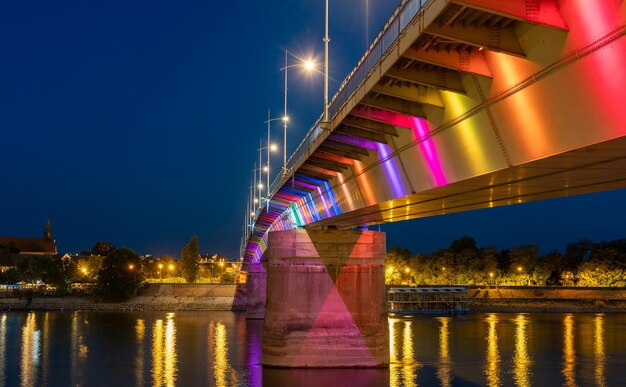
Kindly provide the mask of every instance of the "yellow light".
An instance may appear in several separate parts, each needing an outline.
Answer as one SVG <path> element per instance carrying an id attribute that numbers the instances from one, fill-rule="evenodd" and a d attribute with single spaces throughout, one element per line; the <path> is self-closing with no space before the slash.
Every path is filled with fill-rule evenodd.
<path id="1" fill-rule="evenodd" d="M 170 269 L 168 270 L 173 270 L 174 269 L 174 265 L 172 264 L 170 264 L 168 268 Z"/>
<path id="2" fill-rule="evenodd" d="M 220 262 L 220 266 L 223 267 L 224 266 L 224 262 Z"/>
<path id="3" fill-rule="evenodd" d="M 284 116 L 283 115 L 282 120 L 286 122 L 289 121 L 289 117 L 288 116 Z"/>
<path id="4" fill-rule="evenodd" d="M 263 167 L 263 172 L 268 172 L 268 167 L 266 166 Z"/>
<path id="5" fill-rule="evenodd" d="M 258 203 L 258 199 L 256 198 L 254 198 L 254 203 Z"/>
<path id="6" fill-rule="evenodd" d="M 444 267 L 442 267 L 442 271 L 445 271 L 447 269 Z"/>
<path id="7" fill-rule="evenodd" d="M 128 266 L 130 270 L 133 270 L 134 269 L 134 265 L 133 264 L 129 264 L 129 266 Z"/>
<path id="8" fill-rule="evenodd" d="M 389 267 L 388 270 L 389 272 L 393 272 L 394 268 L 393 267 Z"/>
<path id="9" fill-rule="evenodd" d="M 489 275 L 492 279 L 494 274 L 493 272 L 490 272 Z"/>
<path id="10" fill-rule="evenodd" d="M 83 274 L 86 274 L 87 273 L 87 269 L 84 267 L 82 267 L 81 270 Z"/>
<path id="11" fill-rule="evenodd" d="M 159 269 L 162 269 L 164 267 L 162 266 L 164 265 L 160 264 L 158 265 Z"/>
<path id="12" fill-rule="evenodd" d="M 310 71 L 314 69 L 315 67 L 315 63 L 310 59 L 309 59 L 304 62 L 304 66 L 307 71 Z"/>
<path id="13" fill-rule="evenodd" d="M 270 151 L 272 152 L 277 151 L 278 148 L 276 144 L 271 144 L 270 147 Z"/>
<path id="14" fill-rule="evenodd" d="M 409 273 L 410 271 L 409 267 L 408 269 L 407 267 L 405 270 L 406 273 Z"/>
<path id="15" fill-rule="evenodd" d="M 258 183 L 258 186 L 256 186 L 260 189 L 264 188 L 263 187 L 263 184 L 262 183 Z M 256 197 L 255 200 L 257 200 Z"/>
<path id="16" fill-rule="evenodd" d="M 522 267 L 520 266 L 517 267 L 518 272 L 521 272 L 522 271 Z"/>

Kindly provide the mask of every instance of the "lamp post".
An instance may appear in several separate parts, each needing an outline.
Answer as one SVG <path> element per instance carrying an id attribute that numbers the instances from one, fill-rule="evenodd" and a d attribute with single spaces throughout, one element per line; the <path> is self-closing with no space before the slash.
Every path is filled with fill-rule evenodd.
<path id="1" fill-rule="evenodd" d="M 328 0 L 325 0 L 325 35 L 324 39 L 325 47 L 324 70 L 324 118 L 323 120 L 326 124 L 329 120 L 328 113 L 328 59 L 329 53 L 328 48 L 330 40 L 328 32 L 328 25 L 329 13 Z"/>
<path id="2" fill-rule="evenodd" d="M 284 120 L 284 117 L 274 118 L 270 118 L 271 116 L 270 110 L 268 107 L 268 118 L 265 122 L 267 125 L 267 167 L 266 194 L 267 210 L 269 210 L 270 192 L 270 152 L 275 151 L 277 146 L 271 144 L 270 131 L 270 125 L 272 121 Z M 286 136 L 286 129 L 285 134 Z"/>
<path id="3" fill-rule="evenodd" d="M 304 67 L 308 70 L 312 70 L 315 66 L 311 60 L 308 60 L 303 63 L 288 65 L 288 50 L 285 50 L 285 66 L 279 70 L 285 72 L 284 77 L 284 114 L 282 118 L 283 122 L 283 169 L 282 174 L 284 178 L 287 173 L 286 162 L 287 134 L 287 124 L 288 120 L 287 109 L 287 102 L 288 80 L 288 69 L 294 67 Z"/>

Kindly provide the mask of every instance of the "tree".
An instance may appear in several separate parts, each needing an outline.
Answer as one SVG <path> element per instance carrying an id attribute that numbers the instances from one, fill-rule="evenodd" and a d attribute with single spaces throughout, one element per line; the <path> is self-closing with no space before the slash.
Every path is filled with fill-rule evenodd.
<path id="1" fill-rule="evenodd" d="M 118 302 L 127 300 L 135 296 L 137 292 L 144 282 L 144 276 L 140 267 L 141 263 L 139 256 L 129 249 L 123 247 L 110 253 L 103 261 L 102 266 L 98 273 L 98 291 L 101 296 L 108 300 Z"/>
<path id="2" fill-rule="evenodd" d="M 46 273 L 43 279 L 46 283 L 54 285 L 56 288 L 57 293 L 63 295 L 70 291 L 71 280 L 76 270 L 76 265 L 69 256 L 61 259 L 56 259 L 52 258 L 48 261 Z"/>
<path id="3" fill-rule="evenodd" d="M 112 243 L 108 242 L 104 242 L 100 241 L 95 244 L 92 249 L 91 253 L 94 255 L 106 256 L 112 252 L 116 249 L 114 245 Z"/>
<path id="4" fill-rule="evenodd" d="M 180 255 L 181 259 L 180 264 L 180 271 L 186 282 L 191 283 L 195 282 L 198 276 L 200 256 L 198 250 L 199 250 L 197 237 L 194 236 L 189 243 L 185 245 L 181 251 Z"/>
<path id="5" fill-rule="evenodd" d="M 403 278 L 409 279 L 410 275 L 410 270 L 409 265 L 412 255 L 411 251 L 407 249 L 396 246 L 388 250 L 385 262 L 385 283 L 390 284 L 397 284 L 401 283 Z"/>

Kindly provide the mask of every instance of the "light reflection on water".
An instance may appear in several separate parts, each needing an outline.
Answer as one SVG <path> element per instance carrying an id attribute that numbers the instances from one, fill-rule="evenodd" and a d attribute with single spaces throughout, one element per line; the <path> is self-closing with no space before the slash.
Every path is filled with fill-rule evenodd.
<path id="1" fill-rule="evenodd" d="M 532 361 L 528 351 L 528 338 L 527 334 L 528 322 L 526 314 L 519 314 L 515 319 L 515 352 L 513 360 L 515 369 L 514 370 L 514 379 L 517 386 L 524 387 L 530 386 L 530 368 Z"/>
<path id="2" fill-rule="evenodd" d="M 498 323 L 498 315 L 493 313 L 487 316 L 486 321 L 488 325 L 486 360 L 485 374 L 486 374 L 488 384 L 490 387 L 501 385 L 500 372 L 500 355 L 498 349 L 498 337 L 496 327 Z"/>
<path id="3" fill-rule="evenodd" d="M 37 382 L 37 370 L 40 358 L 40 352 L 41 346 L 40 337 L 41 339 L 40 331 L 36 329 L 36 314 L 31 312 L 27 315 L 26 320 L 22 329 L 22 335 L 21 346 L 22 350 L 21 359 L 21 386 L 34 386 Z"/>
<path id="4" fill-rule="evenodd" d="M 572 314 L 568 314 L 564 316 L 563 323 L 563 328 L 564 336 L 563 340 L 564 344 L 563 355 L 563 373 L 565 380 L 565 385 L 570 387 L 572 386 L 576 386 L 576 376 L 575 374 L 576 358 L 574 343 L 574 319 Z"/>
<path id="5" fill-rule="evenodd" d="M 607 385 L 604 372 L 605 360 L 604 331 L 604 316 L 600 314 L 595 316 L 594 323 L 594 354 L 595 356 L 594 361 L 595 367 L 594 372 L 595 382 L 597 386 L 603 387 Z"/>
<path id="6" fill-rule="evenodd" d="M 7 350 L 6 343 L 7 319 L 7 315 L 3 313 L 0 317 L 0 385 L 4 386 L 6 382 L 5 372 L 6 368 L 6 354 Z"/>
<path id="7" fill-rule="evenodd" d="M 163 319 L 157 319 L 153 324 L 152 347 L 152 374 L 154 386 L 175 386 L 177 371 L 176 334 L 176 329 L 174 319 L 175 313 L 168 313 L 166 317 L 165 324 Z"/>
<path id="8" fill-rule="evenodd" d="M 5 312 L 0 315 L 0 386 L 20 386 L 59 385 L 89 386 L 108 385 L 123 379 L 129 385 L 144 386 L 206 385 L 221 386 L 302 385 L 319 386 L 389 386 L 397 387 L 475 385 L 501 386 L 560 385 L 620 385 L 626 373 L 626 355 L 623 350 L 626 339 L 626 315 L 520 314 L 472 314 L 464 316 L 424 316 L 389 319 L 390 355 L 391 364 L 388 370 L 297 370 L 265 369 L 261 368 L 262 321 L 246 321 L 242 314 L 226 312 L 179 312 L 175 313 L 147 312 L 126 313 L 68 312 L 25 313 Z"/>
<path id="9" fill-rule="evenodd" d="M 439 317 L 436 319 L 440 322 L 439 333 L 439 365 L 437 374 L 439 379 L 440 385 L 446 387 L 451 385 L 451 360 L 449 350 L 449 325 L 451 317 Z"/>

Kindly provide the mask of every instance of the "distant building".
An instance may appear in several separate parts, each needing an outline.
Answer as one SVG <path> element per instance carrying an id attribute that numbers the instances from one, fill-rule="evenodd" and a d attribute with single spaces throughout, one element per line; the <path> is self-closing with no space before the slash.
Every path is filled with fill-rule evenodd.
<path id="1" fill-rule="evenodd" d="M 0 246 L 9 249 L 11 253 L 22 255 L 53 255 L 57 254 L 57 250 L 55 241 L 53 238 L 52 227 L 49 219 L 45 226 L 43 234 L 43 238 L 33 238 L 11 237 L 0 237 Z"/>
<path id="2" fill-rule="evenodd" d="M 0 237 L 0 271 L 5 271 L 16 266 L 16 263 L 21 257 L 33 255 L 57 255 L 57 250 L 55 241 L 53 236 L 51 223 L 49 219 L 43 231 L 43 238 L 2 237 Z"/>

